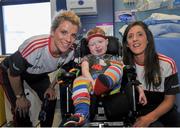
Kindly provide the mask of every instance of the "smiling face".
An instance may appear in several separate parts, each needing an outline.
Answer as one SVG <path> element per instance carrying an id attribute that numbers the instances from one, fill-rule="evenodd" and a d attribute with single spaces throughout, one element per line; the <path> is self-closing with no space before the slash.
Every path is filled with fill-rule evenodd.
<path id="1" fill-rule="evenodd" d="M 127 35 L 127 40 L 128 44 L 127 42 L 127 48 L 128 46 L 130 50 L 136 55 L 144 55 L 146 47 L 147 47 L 147 43 L 148 43 L 146 34 L 144 30 L 141 26 L 137 25 L 136 25 L 132 27 L 129 31 Z"/>
<path id="2" fill-rule="evenodd" d="M 95 55 L 100 56 L 106 53 L 107 50 L 108 40 L 100 36 L 96 36 L 92 38 L 91 38 L 88 43 L 89 51 L 90 49 L 91 54 Z"/>
<path id="3" fill-rule="evenodd" d="M 77 35 L 76 35 L 78 31 L 78 26 L 73 24 L 69 21 L 62 21 L 64 22 L 60 23 L 58 27 L 51 33 L 52 37 L 51 44 L 51 49 L 50 49 L 52 53 L 53 55 L 53 53 L 57 55 L 61 55 L 60 54 L 65 52 L 69 50 L 72 46 L 75 41 Z"/>

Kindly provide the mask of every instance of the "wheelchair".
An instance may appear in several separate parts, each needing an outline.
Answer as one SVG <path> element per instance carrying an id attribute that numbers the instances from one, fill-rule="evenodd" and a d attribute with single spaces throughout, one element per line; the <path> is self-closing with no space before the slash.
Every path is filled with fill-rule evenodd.
<path id="1" fill-rule="evenodd" d="M 135 89 L 134 89 L 137 84 L 135 81 L 136 77 L 135 69 L 127 65 L 126 70 L 122 73 L 127 75 L 123 75 L 120 92 L 116 94 L 104 96 L 105 97 L 98 97 L 94 95 L 91 95 L 90 115 L 89 120 L 89 122 L 84 126 L 93 127 L 97 127 L 101 126 L 106 127 L 113 127 L 132 126 L 132 125 L 136 118 L 137 113 L 136 110 L 136 96 Z M 64 122 L 74 113 L 74 109 L 73 102 L 71 98 L 72 93 L 71 88 L 72 90 L 72 84 L 74 80 L 77 76 L 81 74 L 79 62 L 79 58 L 80 58 L 90 53 L 88 48 L 86 44 L 87 44 L 86 39 L 83 38 L 80 42 L 79 46 L 76 47 L 78 52 L 76 52 L 76 58 L 78 58 L 78 63 L 74 60 L 67 64 L 62 67 L 61 68 L 58 78 L 58 82 L 60 89 L 60 103 L 61 117 L 62 121 L 61 122 L 60 127 L 63 127 Z M 107 53 L 112 55 L 121 57 L 122 56 L 121 52 L 122 48 L 121 44 L 117 38 L 110 36 L 109 35 L 108 40 L 109 41 Z"/>

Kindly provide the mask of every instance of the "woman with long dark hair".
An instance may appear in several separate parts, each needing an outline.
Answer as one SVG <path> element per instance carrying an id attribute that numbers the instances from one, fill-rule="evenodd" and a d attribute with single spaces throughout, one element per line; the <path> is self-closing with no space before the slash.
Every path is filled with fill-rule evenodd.
<path id="1" fill-rule="evenodd" d="M 137 21 L 130 24 L 126 29 L 124 33 L 123 40 L 123 60 L 125 65 L 130 65 L 136 67 L 137 78 L 142 84 L 144 88 L 147 99 L 147 105 L 143 106 L 139 105 L 138 108 L 139 116 L 135 122 L 133 126 L 139 126 L 143 127 L 148 126 L 177 126 L 177 112 L 175 108 L 175 103 L 176 95 L 179 91 L 179 86 L 178 75 L 176 66 L 175 61 L 171 58 L 164 55 L 156 52 L 154 40 L 153 36 L 147 25 L 140 21 Z"/>

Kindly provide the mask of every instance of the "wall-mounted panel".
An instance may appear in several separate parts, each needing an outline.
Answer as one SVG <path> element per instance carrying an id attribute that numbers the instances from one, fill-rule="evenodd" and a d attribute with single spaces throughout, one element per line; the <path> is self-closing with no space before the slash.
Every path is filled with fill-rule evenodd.
<path id="1" fill-rule="evenodd" d="M 80 15 L 80 16 L 82 23 L 82 28 L 80 32 L 82 35 L 86 34 L 87 31 L 91 28 L 96 26 L 97 24 L 102 23 L 102 24 L 105 23 L 113 23 L 114 21 L 113 17 L 113 13 L 114 7 L 113 9 L 114 4 L 114 0 L 97 0 L 97 14 L 95 15 Z M 67 9 L 66 2 L 66 0 L 57 0 L 56 3 L 57 11 L 61 9 Z M 102 5 L 103 2 L 103 7 Z"/>

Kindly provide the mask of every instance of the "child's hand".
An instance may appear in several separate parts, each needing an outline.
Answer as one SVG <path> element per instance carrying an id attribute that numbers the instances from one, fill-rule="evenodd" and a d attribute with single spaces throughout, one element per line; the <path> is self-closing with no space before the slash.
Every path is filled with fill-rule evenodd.
<path id="1" fill-rule="evenodd" d="M 94 90 L 95 80 L 91 79 L 90 80 L 92 87 L 93 91 Z"/>
<path id="2" fill-rule="evenodd" d="M 95 82 L 94 79 L 91 83 L 92 83 L 94 89 Z"/>

